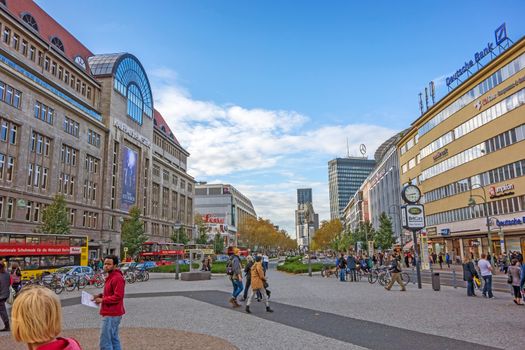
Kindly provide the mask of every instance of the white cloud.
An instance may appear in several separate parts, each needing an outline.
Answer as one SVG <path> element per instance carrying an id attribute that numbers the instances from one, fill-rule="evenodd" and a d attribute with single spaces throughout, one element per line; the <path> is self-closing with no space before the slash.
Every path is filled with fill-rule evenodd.
<path id="1" fill-rule="evenodd" d="M 191 154 L 189 161 L 189 173 L 199 180 L 219 177 L 223 178 L 244 173 L 260 173 L 242 184 L 231 183 L 252 199 L 258 215 L 268 218 L 293 234 L 296 187 L 312 187 L 317 194 L 314 200 L 315 209 L 320 213 L 320 217 L 325 219 L 329 217 L 328 188 L 325 178 L 314 178 L 306 172 L 301 172 L 298 167 L 316 169 L 327 167 L 328 160 L 346 154 L 347 137 L 351 154 L 357 155 L 361 142 L 367 145 L 369 156 L 383 142 L 392 136 L 396 131 L 386 127 L 370 124 L 329 125 L 318 128 L 309 127 L 310 118 L 295 111 L 277 110 L 258 108 L 249 109 L 233 104 L 220 105 L 211 101 L 202 101 L 193 99 L 188 91 L 178 84 L 176 73 L 168 69 L 158 69 L 149 74 L 154 88 L 155 105 L 174 132 L 178 140 Z M 276 171 L 288 178 L 282 182 L 277 182 L 273 179 L 262 180 L 261 173 L 271 173 Z M 298 172 L 307 178 L 296 178 Z"/>

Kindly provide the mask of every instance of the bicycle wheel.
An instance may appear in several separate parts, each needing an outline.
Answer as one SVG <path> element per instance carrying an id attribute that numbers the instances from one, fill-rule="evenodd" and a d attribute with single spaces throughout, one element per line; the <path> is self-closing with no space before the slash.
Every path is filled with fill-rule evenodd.
<path id="1" fill-rule="evenodd" d="M 70 292 L 74 290 L 75 289 L 77 285 L 76 278 L 72 276 L 69 276 L 65 278 L 64 283 L 63 283 L 66 290 L 66 291 Z"/>
<path id="2" fill-rule="evenodd" d="M 144 281 L 148 281 L 150 276 L 149 277 L 149 273 L 148 271 L 144 271 Z"/>
<path id="3" fill-rule="evenodd" d="M 368 277 L 368 281 L 371 285 L 372 284 L 376 283 L 378 279 L 378 275 L 377 272 L 372 272 L 370 273 L 369 273 Z"/>
<path id="4" fill-rule="evenodd" d="M 321 276 L 323 277 L 327 277 L 326 275 L 327 267 L 325 266 L 324 265 L 321 271 Z"/>
<path id="5" fill-rule="evenodd" d="M 135 275 L 132 273 L 127 273 L 126 276 L 126 282 L 130 283 L 131 284 L 135 282 L 136 280 Z"/>
<path id="6" fill-rule="evenodd" d="M 402 272 L 401 275 L 402 280 L 405 285 L 409 283 L 410 283 L 410 275 L 408 273 L 404 272 Z"/>
<path id="7" fill-rule="evenodd" d="M 83 277 L 79 279 L 78 284 L 78 289 L 82 289 L 86 287 L 86 284 L 87 286 L 89 282 L 86 277 Z"/>
<path id="8" fill-rule="evenodd" d="M 104 278 L 101 276 L 97 276 L 94 282 L 95 287 L 100 288 L 103 286 L 104 286 L 105 282 Z"/>
<path id="9" fill-rule="evenodd" d="M 62 293 L 64 289 L 64 285 L 62 283 L 58 282 L 54 282 L 53 284 L 54 284 L 52 289 L 57 295 Z"/>

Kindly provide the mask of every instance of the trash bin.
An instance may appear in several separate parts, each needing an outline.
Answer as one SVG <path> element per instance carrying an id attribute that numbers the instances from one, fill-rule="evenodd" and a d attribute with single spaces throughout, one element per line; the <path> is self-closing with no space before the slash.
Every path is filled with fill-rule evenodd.
<path id="1" fill-rule="evenodd" d="M 440 291 L 440 274 L 438 273 L 433 273 L 432 276 L 432 287 L 434 291 Z"/>

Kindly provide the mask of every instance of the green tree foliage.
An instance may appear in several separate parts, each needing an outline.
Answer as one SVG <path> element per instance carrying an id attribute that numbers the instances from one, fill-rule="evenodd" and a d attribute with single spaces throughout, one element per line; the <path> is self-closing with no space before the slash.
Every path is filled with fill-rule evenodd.
<path id="1" fill-rule="evenodd" d="M 194 214 L 194 222 L 197 228 L 197 232 L 198 234 L 197 238 L 195 242 L 197 244 L 207 244 L 208 242 L 207 228 L 206 224 L 199 213 Z"/>
<path id="2" fill-rule="evenodd" d="M 380 221 L 380 225 L 378 231 L 375 233 L 374 238 L 375 243 L 374 244 L 375 248 L 381 247 L 381 249 L 390 249 L 395 242 L 394 235 L 392 227 L 392 223 L 390 219 L 385 212 L 382 212 L 379 219 Z"/>
<path id="3" fill-rule="evenodd" d="M 374 229 L 369 221 L 360 222 L 356 230 L 352 231 L 350 235 L 350 244 L 356 248 L 357 242 L 362 242 L 363 246 L 363 249 L 367 249 L 365 247 L 367 244 L 367 240 L 369 241 L 374 239 L 375 230 Z"/>
<path id="4" fill-rule="evenodd" d="M 140 218 L 140 209 L 137 207 L 132 207 L 129 213 L 130 217 L 124 219 L 121 229 L 122 241 L 123 247 L 126 247 L 128 250 L 127 255 L 134 257 L 140 252 L 143 243 L 147 241 L 147 237 L 145 234 L 143 221 Z"/>
<path id="5" fill-rule="evenodd" d="M 185 231 L 183 226 L 182 226 L 178 229 L 174 229 L 172 234 L 170 237 L 171 240 L 176 243 L 180 243 L 186 245 L 190 240 L 190 239 L 189 235 Z"/>
<path id="6" fill-rule="evenodd" d="M 51 234 L 70 234 L 70 224 L 68 212 L 66 205 L 65 199 L 63 195 L 56 195 L 54 198 L 52 203 L 43 210 L 42 223 L 38 230 L 44 233 Z"/>
<path id="7" fill-rule="evenodd" d="M 224 240 L 219 233 L 217 233 L 214 238 L 214 249 L 216 254 L 223 254 L 224 252 Z"/>

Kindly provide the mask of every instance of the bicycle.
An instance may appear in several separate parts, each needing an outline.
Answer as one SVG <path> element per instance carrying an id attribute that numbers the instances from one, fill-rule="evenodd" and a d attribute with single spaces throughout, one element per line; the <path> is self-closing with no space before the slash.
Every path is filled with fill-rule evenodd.
<path id="1" fill-rule="evenodd" d="M 100 288 L 105 285 L 105 278 L 103 274 L 104 273 L 97 273 L 92 277 L 88 277 L 86 276 L 82 277 L 86 280 L 86 284 L 90 285 L 94 285 L 95 287 Z"/>
<path id="2" fill-rule="evenodd" d="M 78 290 L 83 289 L 87 285 L 87 281 L 85 277 L 84 276 L 76 275 L 69 275 L 64 278 L 63 283 L 66 290 L 66 291 L 70 292 L 76 289 Z"/>

